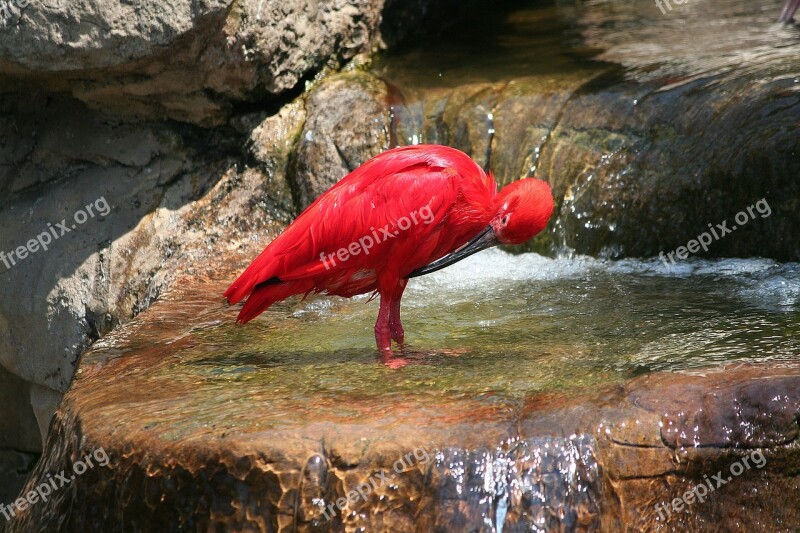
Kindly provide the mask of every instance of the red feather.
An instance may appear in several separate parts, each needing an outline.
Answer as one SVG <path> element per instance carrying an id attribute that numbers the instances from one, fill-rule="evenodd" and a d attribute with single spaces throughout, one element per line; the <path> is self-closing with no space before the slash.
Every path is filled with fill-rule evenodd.
<path id="1" fill-rule="evenodd" d="M 393 149 L 376 156 L 349 174 L 316 200 L 259 255 L 225 293 L 230 304 L 236 303 L 250 295 L 238 318 L 239 322 L 247 322 L 276 302 L 293 295 L 312 291 L 347 296 L 379 290 L 391 291 L 409 273 L 457 249 L 487 225 L 493 215 L 493 200 L 497 191 L 494 179 L 465 154 L 452 148 L 435 145 L 418 145 Z M 347 249 L 349 258 L 342 260 L 335 254 Z M 404 221 L 411 224 L 405 230 L 397 225 Z M 375 242 L 372 247 L 367 247 L 369 237 Z"/>

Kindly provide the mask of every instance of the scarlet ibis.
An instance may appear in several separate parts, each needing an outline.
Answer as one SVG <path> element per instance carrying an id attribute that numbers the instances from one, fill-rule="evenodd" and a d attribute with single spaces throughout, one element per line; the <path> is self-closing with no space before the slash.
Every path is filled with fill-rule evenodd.
<path id="1" fill-rule="evenodd" d="M 548 183 L 535 178 L 525 178 L 507 185 L 498 194 L 495 179 L 463 152 L 442 145 L 417 145 L 396 148 L 383 152 L 354 170 L 318 198 L 279 234 L 224 293 L 230 305 L 248 297 L 238 316 L 237 322 L 246 323 L 279 301 L 296 294 L 322 293 L 347 297 L 375 291 L 380 295 L 380 308 L 374 330 L 378 348 L 385 363 L 392 359 L 391 340 L 403 343 L 404 333 L 400 318 L 400 300 L 409 279 L 441 269 L 483 249 L 499 244 L 517 244 L 526 242 L 545 228 L 555 206 Z"/>

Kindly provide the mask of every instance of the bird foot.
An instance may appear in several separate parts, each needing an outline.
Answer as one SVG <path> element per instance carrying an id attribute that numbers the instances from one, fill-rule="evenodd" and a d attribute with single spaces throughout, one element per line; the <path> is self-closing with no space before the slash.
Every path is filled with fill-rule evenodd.
<path id="1" fill-rule="evenodd" d="M 398 369 L 412 364 L 419 365 L 424 365 L 435 364 L 443 358 L 459 357 L 468 351 L 464 348 L 454 348 L 431 351 L 409 350 L 404 346 L 400 346 L 400 353 L 389 349 L 380 351 L 380 358 L 382 363 L 388 367 L 394 369 Z"/>
<path id="2" fill-rule="evenodd" d="M 389 352 L 389 354 L 381 353 L 381 362 L 389 368 L 394 370 L 402 368 L 410 364 L 411 362 L 410 360 L 402 356 L 396 356 Z"/>
<path id="3" fill-rule="evenodd" d="M 388 338 L 380 339 L 386 341 L 383 345 L 379 342 L 378 346 L 381 362 L 388 367 L 394 369 L 402 368 L 410 363 L 412 361 L 401 355 L 396 355 L 391 348 L 391 342 Z M 402 337 L 399 342 L 400 353 L 404 352 L 404 347 L 402 343 Z"/>

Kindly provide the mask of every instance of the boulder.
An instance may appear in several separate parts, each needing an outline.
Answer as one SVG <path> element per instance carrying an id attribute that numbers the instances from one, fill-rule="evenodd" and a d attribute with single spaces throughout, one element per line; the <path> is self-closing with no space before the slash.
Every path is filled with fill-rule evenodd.
<path id="1" fill-rule="evenodd" d="M 302 105 L 296 104 L 273 116 L 260 117 L 240 139 L 238 150 L 247 145 L 251 164 L 238 169 L 229 142 L 218 136 L 164 122 L 135 124 L 113 122 L 74 99 L 62 98 L 41 102 L 40 112 L 19 113 L 7 126 L 5 158 L 16 163 L 19 172 L 8 172 L 2 186 L 8 193 L 0 210 L 0 249 L 5 255 L 0 270 L 4 297 L 0 303 L 0 367 L 14 376 L 6 389 L 15 399 L 4 403 L 0 448 L 39 451 L 57 403 L 72 379 L 79 354 L 93 342 L 155 301 L 177 274 L 197 267 L 214 268 L 207 258 L 221 251 L 254 253 L 276 229 L 287 221 L 294 207 L 286 180 L 289 153 L 303 120 Z M 42 435 L 31 441 L 30 428 L 38 428 Z"/>
<path id="2" fill-rule="evenodd" d="M 293 177 L 296 202 L 299 208 L 304 208 L 339 180 L 368 159 L 389 148 L 389 112 L 386 86 L 376 77 L 362 71 L 351 71 L 327 78 L 312 89 L 307 98 L 307 110 L 308 116 L 299 139 L 294 160 L 296 167 Z"/>
<path id="3" fill-rule="evenodd" d="M 281 101 L 282 96 L 322 70 L 329 63 L 336 65 L 376 45 L 382 0 L 367 0 L 266 2 L 262 0 L 222 1 L 129 4 L 101 1 L 86 3 L 31 3 L 7 23 L 0 49 L 0 71 L 72 94 L 92 108 L 134 119 L 159 119 L 163 117 L 209 127 L 223 125 L 237 104 L 271 99 Z"/>
<path id="4" fill-rule="evenodd" d="M 797 444 L 800 409 L 800 366 L 789 362 L 780 366 L 744 364 L 692 373 L 656 373 L 587 391 L 525 392 L 497 388 L 479 396 L 462 392 L 475 385 L 452 378 L 437 385 L 437 366 L 420 367 L 416 381 L 386 377 L 374 362 L 359 363 L 352 353 L 322 355 L 258 352 L 258 334 L 251 340 L 231 321 L 235 310 L 215 304 L 231 274 L 224 270 L 178 282 L 154 305 L 95 344 L 83 357 L 78 375 L 60 405 L 42 459 L 22 493 L 26 495 L 55 472 L 75 473 L 68 486 L 26 509 L 17 506 L 8 531 L 86 531 L 201 529 L 336 531 L 364 528 L 371 531 L 452 530 L 525 530 L 529 529 L 687 531 L 713 527 L 757 529 L 768 515 L 772 523 L 795 524 L 800 520 L 796 473 L 800 460 Z M 279 324 L 265 321 L 250 326 L 286 335 Z M 355 381 L 352 368 L 364 370 Z"/>

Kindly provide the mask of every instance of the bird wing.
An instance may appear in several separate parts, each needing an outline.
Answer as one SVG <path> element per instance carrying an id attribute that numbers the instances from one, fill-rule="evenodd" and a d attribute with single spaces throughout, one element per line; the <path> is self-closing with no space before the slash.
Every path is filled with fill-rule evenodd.
<path id="1" fill-rule="evenodd" d="M 465 154 L 445 147 L 418 145 L 393 150 L 377 156 L 355 170 L 318 198 L 280 235 L 263 251 L 225 293 L 230 303 L 236 303 L 252 292 L 258 284 L 324 277 L 346 280 L 362 269 L 390 268 L 399 271 L 401 276 L 451 250 L 454 240 L 466 240 L 455 233 L 441 232 L 442 223 L 453 217 L 453 208 L 470 188 L 484 189 L 491 199 L 496 189 L 493 178 L 487 175 Z M 474 232 L 474 227 L 462 227 L 460 233 Z M 374 244 L 367 249 L 370 237 Z M 485 220 L 476 223 L 483 225 Z"/>

